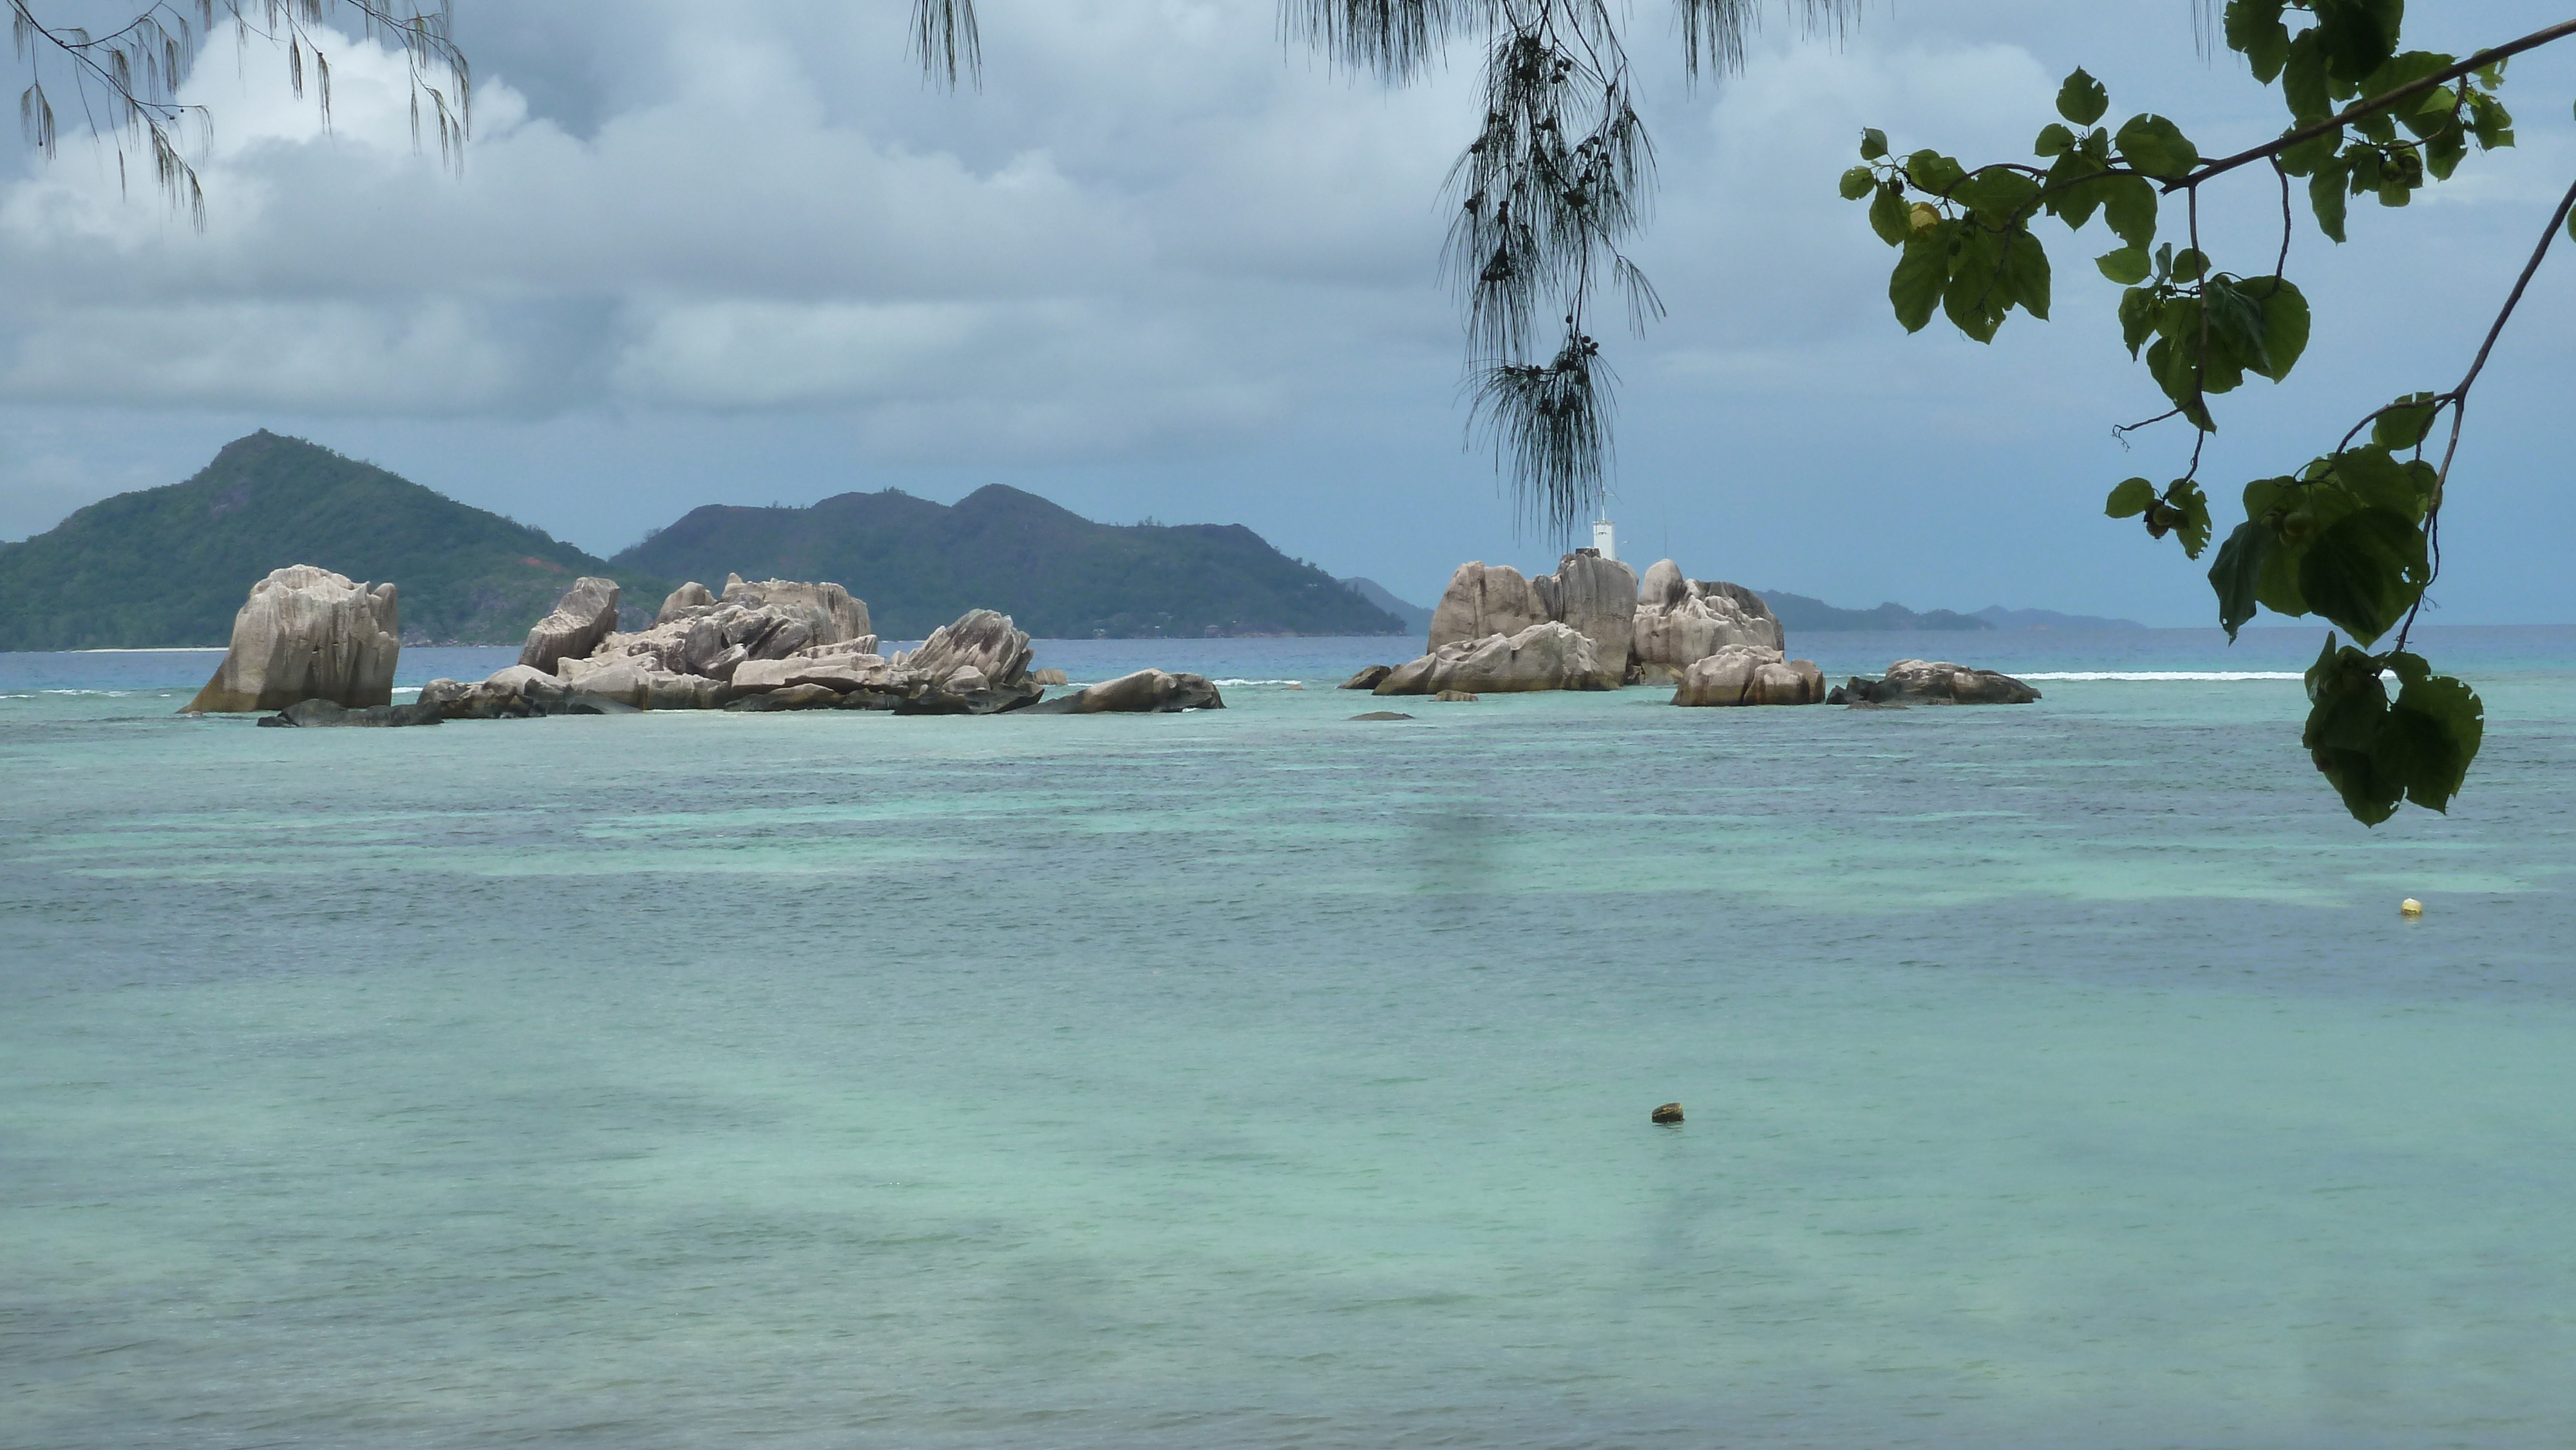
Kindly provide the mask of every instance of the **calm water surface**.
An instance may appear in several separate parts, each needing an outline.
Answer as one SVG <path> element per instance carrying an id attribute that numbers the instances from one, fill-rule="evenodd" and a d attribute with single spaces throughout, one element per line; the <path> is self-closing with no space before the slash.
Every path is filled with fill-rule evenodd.
<path id="1" fill-rule="evenodd" d="M 216 655 L 0 655 L 0 1443 L 13 1447 L 2096 1447 L 2542 1447 L 2576 1442 L 2576 972 L 2576 630 L 2440 630 L 2425 643 L 2487 697 L 2488 746 L 2455 813 L 2351 826 L 2298 752 L 2299 684 L 2320 634 L 2284 629 L 2227 651 L 2213 634 L 1802 637 L 1833 675 L 1930 652 L 2050 677 L 2038 706 L 1976 710 L 1671 710 L 1662 691 L 1400 703 L 1416 722 L 1351 723 L 1372 701 L 1324 688 L 1400 641 L 1042 643 L 1080 681 L 1154 662 L 1232 679 L 1225 712 L 1134 718 L 653 715 L 310 732 L 174 717 Z M 487 673 L 510 653 L 418 650 L 402 680 Z"/>

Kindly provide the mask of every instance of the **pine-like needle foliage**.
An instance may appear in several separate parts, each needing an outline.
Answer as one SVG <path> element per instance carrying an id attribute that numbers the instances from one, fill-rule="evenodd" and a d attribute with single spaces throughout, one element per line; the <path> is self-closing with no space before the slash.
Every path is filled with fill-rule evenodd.
<path id="1" fill-rule="evenodd" d="M 971 0 L 916 0 L 911 29 L 911 44 L 914 55 L 932 80 L 941 82 L 953 90 L 963 77 L 979 81 L 981 67 L 980 36 Z"/>
<path id="2" fill-rule="evenodd" d="M 1455 210 L 1443 259 L 1464 311 L 1472 429 L 1487 438 L 1524 518 L 1559 539 L 1572 536 L 1604 499 L 1611 448 L 1609 379 L 1588 321 L 1604 285 L 1618 293 L 1629 326 L 1638 332 L 1665 312 L 1651 284 L 1623 249 L 1647 221 L 1654 182 L 1654 152 L 1638 110 L 1620 24 L 1626 5 L 1610 0 L 1281 0 L 1282 33 L 1320 49 L 1334 63 L 1403 84 L 1438 59 L 1451 39 L 1475 36 L 1485 55 L 1484 119 L 1448 178 Z M 1740 70 L 1764 0 L 1674 0 L 1686 75 Z M 1858 14 L 1866 0 L 1781 0 L 1808 33 L 1837 32 Z"/>
<path id="3" fill-rule="evenodd" d="M 356 17 L 360 35 L 400 49 L 410 64 L 413 142 L 423 145 L 423 120 L 432 123 L 443 163 L 461 168 L 471 121 L 471 68 L 454 39 L 449 0 L 433 5 L 377 0 L 155 0 L 110 33 L 47 23 L 36 14 L 37 0 L 8 0 L 15 53 L 29 77 L 20 99 L 21 124 L 30 144 L 53 156 L 60 140 L 53 95 L 67 85 L 93 133 L 113 139 L 122 179 L 129 145 L 142 147 L 151 157 L 157 186 L 202 229 L 205 198 L 186 142 L 203 140 L 208 118 L 202 108 L 176 99 L 202 42 L 222 18 L 235 22 L 243 42 L 256 37 L 284 46 L 290 87 L 300 99 L 311 82 L 326 127 L 332 114 L 329 58 L 313 32 L 345 11 Z"/>

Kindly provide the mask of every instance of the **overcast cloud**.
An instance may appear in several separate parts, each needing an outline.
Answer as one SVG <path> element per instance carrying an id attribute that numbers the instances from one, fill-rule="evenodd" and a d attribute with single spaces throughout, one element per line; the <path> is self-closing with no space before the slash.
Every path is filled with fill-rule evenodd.
<path id="1" fill-rule="evenodd" d="M 1442 178 L 1476 111 L 1471 63 L 1394 94 L 1281 49 L 1272 0 L 983 0 L 986 85 L 956 96 L 924 87 L 902 55 L 904 4 L 459 0 L 457 32 L 479 67 L 475 138 L 461 179 L 412 149 L 399 61 L 357 42 L 334 50 L 336 113 L 328 135 L 267 50 L 212 44 L 188 91 L 214 111 L 203 235 L 148 195 L 120 196 L 112 154 L 69 139 L 58 161 L 10 156 L 0 179 L 0 537 L 24 537 L 96 497 L 184 478 L 226 440 L 260 425 L 312 438 L 608 554 L 701 502 L 792 502 L 891 485 L 944 501 L 1004 481 L 1101 519 L 1245 522 L 1289 552 L 1427 601 L 1461 558 L 1551 564 L 1550 541 L 1516 533 L 1486 456 L 1462 450 L 1457 320 L 1435 274 Z M 1665 184 L 1642 260 L 1673 310 L 1645 339 L 1608 340 L 1623 386 L 1616 513 L 1629 555 L 1848 604 L 2035 605 L 2197 625 L 2213 614 L 2198 568 L 2097 512 L 2111 481 L 2179 472 L 2182 434 L 2115 443 L 2108 428 L 2160 410 L 2120 347 L 2084 239 L 2055 231 L 2057 322 L 2011 321 L 1992 347 L 1896 329 L 1883 300 L 1890 255 L 1832 190 L 1863 124 L 1970 158 L 2023 156 L 2063 73 L 2080 62 L 2110 83 L 2114 112 L 2165 109 L 2215 152 L 2277 130 L 2276 103 L 2230 63 L 2196 56 L 2187 0 L 1922 0 L 1877 9 L 1839 46 L 1775 23 L 1743 78 L 1687 91 L 1657 4 L 1634 27 Z M 2301 236 L 2291 267 L 2321 309 L 2316 341 L 2294 382 L 2224 399 L 2207 475 L 2225 485 L 2296 466 L 2393 393 L 2454 381 L 2576 163 L 2576 54 L 2519 61 L 2510 86 L 2523 148 L 2471 161 L 2407 212 L 2357 208 L 2350 247 Z M 2576 519 L 2557 425 L 2576 382 L 2576 247 L 2538 283 L 2478 399 L 2446 529 L 2448 620 L 2576 620 L 2557 554 Z M 2562 17 L 2537 0 L 2411 6 L 2415 43 L 2464 50 Z M 2205 218 L 2225 267 L 2267 271 L 2279 217 L 2268 175 L 2250 171 Z"/>

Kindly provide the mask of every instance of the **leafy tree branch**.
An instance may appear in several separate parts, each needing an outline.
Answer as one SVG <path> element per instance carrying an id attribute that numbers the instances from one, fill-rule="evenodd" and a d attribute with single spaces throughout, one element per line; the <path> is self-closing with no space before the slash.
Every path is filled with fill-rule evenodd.
<path id="1" fill-rule="evenodd" d="M 1932 149 L 1894 158 L 1882 132 L 1864 132 L 1860 164 L 1843 175 L 1843 196 L 1868 202 L 1871 227 L 1900 254 L 1888 291 L 1900 324 L 1915 332 L 1938 310 L 1967 336 L 1989 342 L 2015 307 L 2044 321 L 2052 298 L 2049 257 L 2030 226 L 2044 213 L 2079 232 L 2098 215 L 2120 245 L 2094 258 L 2097 271 L 2122 289 L 2116 311 L 2125 344 L 2172 406 L 2121 434 L 2180 417 L 2195 428 L 2188 467 L 2162 488 L 2139 476 L 2112 488 L 2104 512 L 2141 521 L 2152 538 L 2174 537 L 2197 560 L 2216 528 L 2198 474 L 2216 424 L 2212 402 L 2256 375 L 2278 383 L 2297 363 L 2312 330 L 2309 303 L 2287 275 L 2295 217 L 2290 179 L 2304 176 L 2318 231 L 2342 244 L 2349 199 L 2365 195 L 2401 208 L 2426 184 L 2448 179 L 2469 153 L 2514 145 L 2513 119 L 2498 96 L 2509 58 L 2576 34 L 2574 19 L 2467 56 L 2400 50 L 2404 0 L 2229 0 L 2225 39 L 2263 86 L 2278 84 L 2293 123 L 2277 138 L 2210 162 L 2171 119 L 2144 112 L 2109 130 L 2107 91 L 2081 68 L 2067 78 L 2032 148 L 2046 167 L 2007 161 L 1971 169 Z M 2570 188 L 2460 383 L 2445 392 L 2416 392 L 2375 410 L 2296 474 L 2253 480 L 2241 492 L 2245 517 L 2220 547 L 2208 574 L 2230 637 L 2259 610 L 2321 618 L 2365 646 L 2396 630 L 2393 646 L 2375 655 L 2330 636 L 2307 682 L 2312 708 L 2305 739 L 2313 760 L 2357 819 L 2376 825 L 2406 801 L 2441 811 L 2458 791 L 2482 738 L 2483 706 L 2465 684 L 2435 674 L 2407 645 L 2439 563 L 2439 520 L 2471 388 L 2576 200 Z M 2269 162 L 2282 188 L 2282 238 L 2269 273 L 2229 273 L 2203 249 L 2199 216 L 2204 186 L 2259 160 Z M 2186 205 L 2182 242 L 2159 241 L 2159 199 L 2180 192 Z M 2447 410 L 2451 431 L 2438 466 L 2423 457 L 2428 436 Z M 2401 682 L 2391 701 L 2382 676 Z"/>

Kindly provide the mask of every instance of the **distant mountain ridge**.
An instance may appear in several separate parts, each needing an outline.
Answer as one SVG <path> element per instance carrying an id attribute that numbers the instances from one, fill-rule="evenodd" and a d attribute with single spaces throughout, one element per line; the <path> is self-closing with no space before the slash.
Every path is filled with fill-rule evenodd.
<path id="1" fill-rule="evenodd" d="M 0 546 L 0 650 L 224 645 L 251 586 L 277 567 L 309 562 L 367 582 L 396 582 L 405 639 L 517 642 L 576 577 L 605 569 L 603 561 L 532 527 L 462 504 L 387 471 L 307 442 L 262 431 L 228 444 L 202 471 L 182 483 L 118 495 L 80 509 L 47 533 Z"/>
<path id="2" fill-rule="evenodd" d="M 1401 621 L 1407 632 L 1427 635 L 1434 610 L 1404 601 L 1371 579 L 1352 576 L 1339 581 L 1359 594 L 1362 598 Z"/>
<path id="3" fill-rule="evenodd" d="M 2133 630 L 2146 628 L 2136 621 L 2035 609 L 2012 610 L 1995 605 L 1967 614 L 1944 609 L 1917 612 L 1889 601 L 1871 609 L 1844 609 L 1810 597 L 1779 591 L 1756 591 L 1772 608 L 1786 630 L 1820 632 L 1871 632 L 2023 630 Z"/>
<path id="4" fill-rule="evenodd" d="M 999 484 L 985 486 L 950 507 L 895 491 L 841 494 L 800 509 L 704 505 L 610 560 L 610 571 L 633 570 L 720 587 L 726 574 L 836 581 L 868 603 L 874 627 L 885 640 L 918 639 L 973 607 L 996 608 L 1038 637 L 1398 634 L 1406 624 L 1318 567 L 1290 559 L 1243 525 L 1107 525 L 1088 520 L 1038 496 Z"/>

